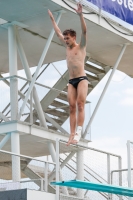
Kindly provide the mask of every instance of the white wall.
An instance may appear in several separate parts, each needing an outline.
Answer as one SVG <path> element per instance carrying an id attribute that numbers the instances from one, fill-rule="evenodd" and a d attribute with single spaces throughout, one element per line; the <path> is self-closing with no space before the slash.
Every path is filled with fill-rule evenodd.
<path id="1" fill-rule="evenodd" d="M 45 199 L 50 200 L 55 200 L 55 194 L 48 193 L 44 192 L 31 190 L 27 190 L 27 200 L 38 200 L 36 199 L 41 200 L 47 200 Z"/>

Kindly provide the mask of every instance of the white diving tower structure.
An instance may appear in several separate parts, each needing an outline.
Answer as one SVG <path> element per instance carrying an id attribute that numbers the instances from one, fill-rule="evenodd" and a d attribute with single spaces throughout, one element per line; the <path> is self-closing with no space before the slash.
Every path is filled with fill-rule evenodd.
<path id="1" fill-rule="evenodd" d="M 67 85 L 69 78 L 67 69 L 62 75 L 57 67 L 55 67 L 54 63 L 65 60 L 66 55 L 65 50 L 55 34 L 50 21 L 47 10 L 50 9 L 54 16 L 62 31 L 68 28 L 73 28 L 77 33 L 77 42 L 80 38 L 81 30 L 79 18 L 73 9 L 77 6 L 75 0 L 16 0 L 10 1 L 6 0 L 0 2 L 0 92 L 1 96 L 0 103 L 0 200 L 4 200 L 12 196 L 19 199 L 22 195 L 24 200 L 32 200 L 37 199 L 41 200 L 45 198 L 58 200 L 60 195 L 60 199 L 94 199 L 87 196 L 87 193 L 80 189 L 76 191 L 65 187 L 60 191 L 56 189 L 48 184 L 56 179 L 55 174 L 56 165 L 58 165 L 56 151 L 60 143 L 60 154 L 63 155 L 60 159 L 60 166 L 57 167 L 60 172 L 60 180 L 63 180 L 64 169 L 68 168 L 78 180 L 84 180 L 85 176 L 83 172 L 85 168 L 89 171 L 83 160 L 83 151 L 88 148 L 90 140 L 87 136 L 92 122 L 94 118 L 114 73 L 117 69 L 127 74 L 128 76 L 133 77 L 133 70 L 132 68 L 133 58 L 132 54 L 133 50 L 133 32 L 112 20 L 109 17 L 102 15 L 100 11 L 88 6 L 83 7 L 85 22 L 86 20 L 88 38 L 87 39 L 87 53 L 85 63 L 85 70 L 89 80 L 88 87 L 88 95 L 108 72 L 110 70 L 112 71 L 105 87 L 94 111 L 87 125 L 84 129 L 81 140 L 77 146 L 71 145 L 67 147 L 65 142 L 69 139 L 69 131 L 65 129 L 63 125 L 69 117 L 69 108 L 67 100 Z M 44 84 L 45 80 L 51 78 L 54 73 L 44 73 L 53 64 L 53 69 L 57 71 L 59 77 L 54 83 L 53 87 Z M 119 156 L 100 151 L 99 152 L 107 155 L 107 160 L 110 161 L 110 156 L 114 156 L 118 158 L 118 169 L 121 169 L 121 159 Z M 94 179 L 101 181 L 101 177 L 92 169 L 90 173 Z M 111 197 L 106 194 L 99 193 L 99 199 L 108 199 Z M 107 164 L 108 172 L 107 183 L 111 183 L 110 174 L 110 168 Z M 28 185 L 23 185 L 32 182 L 35 186 L 35 190 L 27 190 L 32 188 Z M 25 76 L 18 75 L 18 71 L 24 69 Z M 36 66 L 34 74 L 31 73 L 34 66 Z M 38 167 L 34 162 L 38 162 L 42 163 Z M 72 160 L 75 164 L 68 164 Z M 98 151 L 90 148 L 89 151 Z M 77 156 L 74 158 L 75 152 Z M 44 157 L 45 161 L 41 161 Z"/>

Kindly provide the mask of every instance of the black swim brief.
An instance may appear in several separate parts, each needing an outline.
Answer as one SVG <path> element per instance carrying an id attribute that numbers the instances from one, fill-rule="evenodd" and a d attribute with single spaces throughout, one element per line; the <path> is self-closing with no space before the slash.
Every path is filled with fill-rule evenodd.
<path id="1" fill-rule="evenodd" d="M 88 80 L 89 81 L 87 77 L 88 76 L 80 76 L 82 77 L 74 78 L 69 80 L 69 84 L 72 84 L 77 90 L 77 87 L 80 81 L 84 80 Z"/>

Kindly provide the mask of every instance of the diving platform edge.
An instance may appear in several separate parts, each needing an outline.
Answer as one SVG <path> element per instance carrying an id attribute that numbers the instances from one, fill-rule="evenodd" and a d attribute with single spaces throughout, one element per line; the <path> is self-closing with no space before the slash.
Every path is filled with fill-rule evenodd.
<path id="1" fill-rule="evenodd" d="M 94 183 L 86 181 L 74 180 L 69 180 L 69 181 L 53 182 L 49 183 L 52 185 L 64 186 L 77 188 L 84 189 L 92 190 L 97 191 L 109 193 L 122 195 L 124 196 L 128 196 L 133 197 L 133 188 L 129 188 L 118 186 L 111 185 L 105 184 Z"/>
<path id="2" fill-rule="evenodd" d="M 42 156 L 49 155 L 48 146 L 48 142 L 52 142 L 54 145 L 55 147 L 56 140 L 57 138 L 63 141 L 66 141 L 67 143 L 69 136 L 69 134 L 66 134 L 59 132 L 47 129 L 46 128 L 35 125 L 31 125 L 31 124 L 26 122 L 18 121 L 14 120 L 16 121 L 10 121 L 2 123 L 1 122 L 0 129 L 0 140 L 8 133 L 15 132 L 20 134 L 20 144 L 21 154 L 29 156 L 36 157 Z M 61 146 L 62 145 L 60 149 L 60 153 L 64 153 L 73 151 L 77 147 L 70 145 L 68 148 L 65 143 L 63 144 L 62 142 Z M 88 144 L 90 141 L 85 139 L 81 139 L 79 143 L 78 144 L 86 148 L 87 146 L 88 148 Z M 12 150 L 11 149 L 10 139 L 5 145 L 3 148 L 3 150 L 8 151 Z"/>

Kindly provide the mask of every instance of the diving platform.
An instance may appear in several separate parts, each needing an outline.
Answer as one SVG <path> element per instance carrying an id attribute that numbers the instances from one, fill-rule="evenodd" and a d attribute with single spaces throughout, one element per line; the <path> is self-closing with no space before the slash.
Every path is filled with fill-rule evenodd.
<path id="1" fill-rule="evenodd" d="M 120 187 L 113 185 L 101 184 L 84 181 L 76 180 L 71 180 L 69 181 L 55 182 L 51 182 L 51 185 L 65 186 L 70 187 L 78 188 L 90 190 L 103 192 L 108 193 L 116 194 L 120 195 L 125 196 L 133 197 L 133 189 L 131 188 Z"/>
<path id="2" fill-rule="evenodd" d="M 37 157 L 50 155 L 47 144 L 51 141 L 54 145 L 55 146 L 56 139 L 59 138 L 62 140 L 67 142 L 69 138 L 69 136 L 70 135 L 55 131 L 46 129 L 46 128 L 35 125 L 31 125 L 25 122 L 19 121 L 12 121 L 8 122 L 5 122 L 0 125 L 0 137 L 1 141 L 5 136 L 5 134 L 12 132 L 16 133 L 15 132 L 19 133 L 20 137 L 20 140 L 21 154 L 34 157 Z M 66 144 L 67 143 L 62 143 L 61 150 L 60 154 L 61 153 L 68 153 L 76 149 L 74 148 L 76 147 L 72 146 L 67 147 Z M 87 140 L 82 138 L 79 143 L 82 146 L 86 148 L 87 146 L 88 148 L 88 143 L 91 142 Z M 3 148 L 3 150 L 9 151 L 11 150 L 11 146 L 10 139 L 5 145 Z"/>

